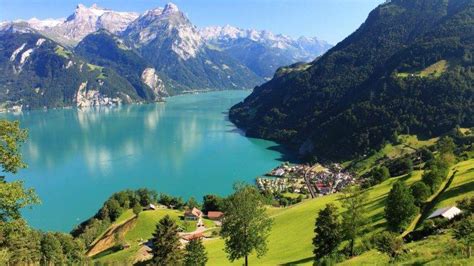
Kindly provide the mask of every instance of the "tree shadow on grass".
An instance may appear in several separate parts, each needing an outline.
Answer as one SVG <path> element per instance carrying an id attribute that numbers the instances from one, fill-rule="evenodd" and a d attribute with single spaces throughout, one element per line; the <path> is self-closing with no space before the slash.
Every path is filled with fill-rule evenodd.
<path id="1" fill-rule="evenodd" d="M 123 249 L 119 246 L 113 246 L 93 256 L 92 258 L 95 260 L 106 256 L 117 252 Z"/>
<path id="2" fill-rule="evenodd" d="M 281 265 L 287 266 L 292 265 L 296 265 L 310 262 L 314 261 L 314 257 L 312 256 L 310 257 L 309 257 L 302 259 L 282 264 Z"/>

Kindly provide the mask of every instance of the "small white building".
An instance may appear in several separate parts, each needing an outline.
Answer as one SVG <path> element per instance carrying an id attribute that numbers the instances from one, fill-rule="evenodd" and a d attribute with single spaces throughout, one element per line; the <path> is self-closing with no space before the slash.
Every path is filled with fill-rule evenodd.
<path id="1" fill-rule="evenodd" d="M 431 214 L 428 218 L 429 219 L 441 217 L 445 218 L 449 220 L 458 215 L 462 212 L 460 209 L 455 206 L 451 206 L 451 207 L 442 208 L 437 210 Z"/>

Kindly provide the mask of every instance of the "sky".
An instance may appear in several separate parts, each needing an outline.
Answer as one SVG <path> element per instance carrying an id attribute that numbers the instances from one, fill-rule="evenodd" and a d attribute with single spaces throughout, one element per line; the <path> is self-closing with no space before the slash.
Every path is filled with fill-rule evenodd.
<path id="1" fill-rule="evenodd" d="M 201 27 L 227 24 L 243 28 L 264 29 L 294 37 L 305 36 L 314 36 L 334 44 L 342 40 L 360 26 L 367 17 L 370 11 L 386 0 L 174 0 L 173 2 L 185 13 L 196 26 Z M 96 2 L 99 6 L 119 11 L 130 11 L 141 12 L 156 7 L 165 5 L 170 0 L 0 0 L 0 21 L 31 18 L 36 17 L 40 19 L 66 17 L 72 14 L 77 4 L 81 3 L 88 6 Z"/>

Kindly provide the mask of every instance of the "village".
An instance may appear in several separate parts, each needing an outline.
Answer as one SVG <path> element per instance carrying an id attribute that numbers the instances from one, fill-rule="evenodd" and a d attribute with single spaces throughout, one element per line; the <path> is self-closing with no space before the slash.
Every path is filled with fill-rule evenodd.
<path id="1" fill-rule="evenodd" d="M 265 177 L 260 177 L 256 179 L 257 186 L 262 192 L 279 193 L 289 193 L 298 194 L 313 198 L 338 192 L 350 185 L 356 182 L 353 175 L 344 171 L 342 167 L 338 164 L 333 164 L 327 167 L 320 164 L 316 164 L 312 166 L 303 164 L 292 165 L 288 163 L 284 163 L 265 175 Z"/>

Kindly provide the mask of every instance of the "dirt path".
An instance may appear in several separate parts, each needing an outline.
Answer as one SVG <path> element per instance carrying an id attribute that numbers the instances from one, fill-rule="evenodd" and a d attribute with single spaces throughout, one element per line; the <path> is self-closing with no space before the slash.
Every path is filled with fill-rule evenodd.
<path id="1" fill-rule="evenodd" d="M 131 218 L 118 225 L 111 226 L 101 238 L 93 244 L 86 254 L 89 258 L 104 251 L 110 248 L 115 246 L 116 234 L 120 237 L 124 237 L 127 232 L 135 225 L 136 221 L 136 216 Z"/>

